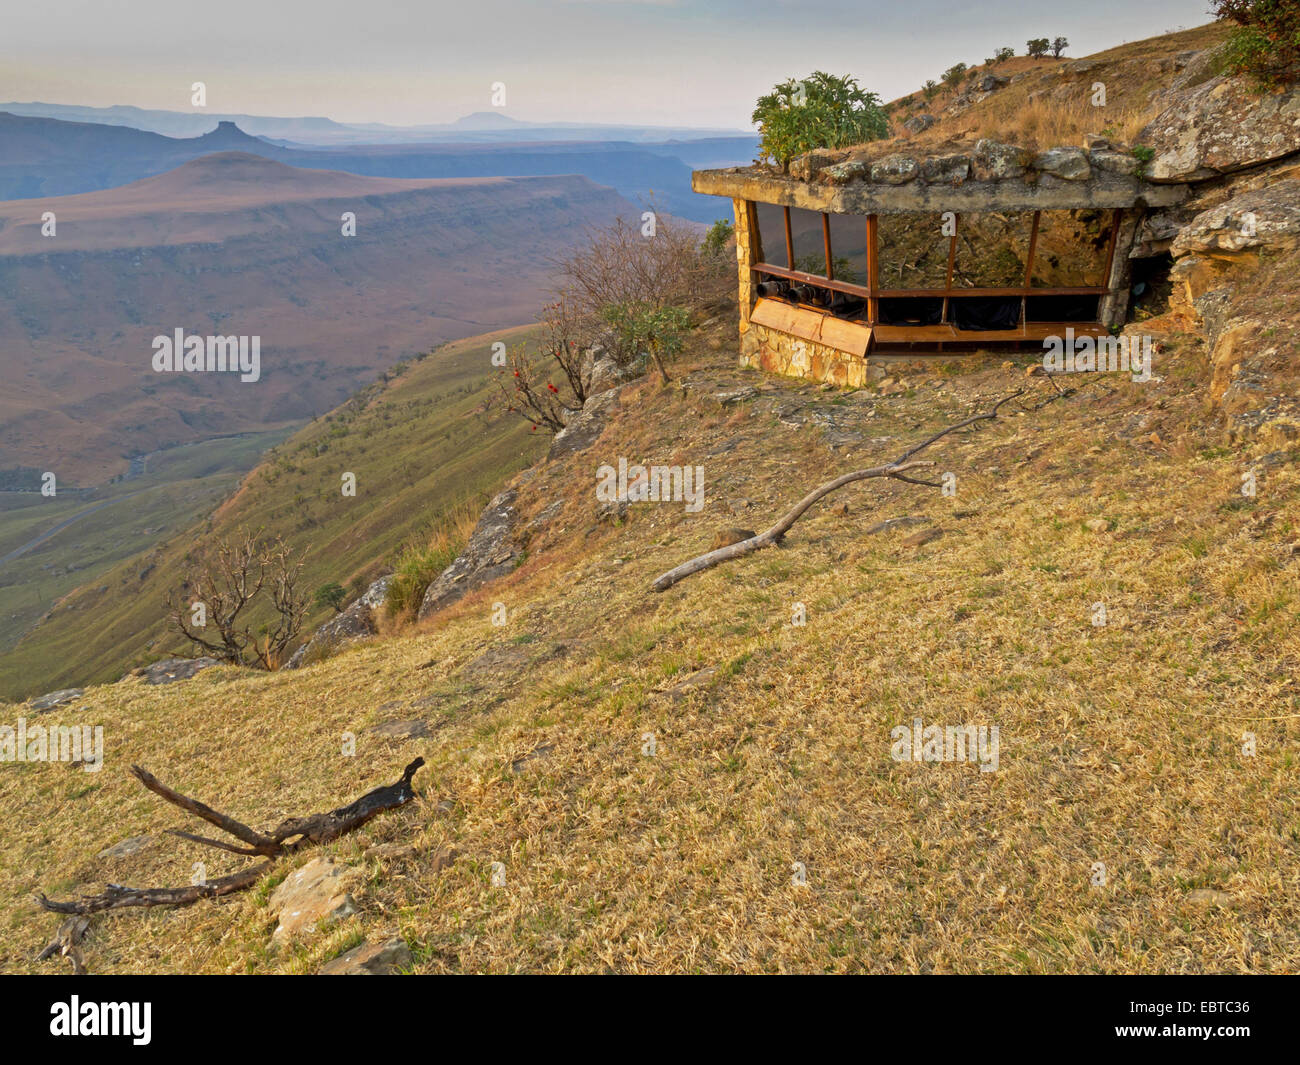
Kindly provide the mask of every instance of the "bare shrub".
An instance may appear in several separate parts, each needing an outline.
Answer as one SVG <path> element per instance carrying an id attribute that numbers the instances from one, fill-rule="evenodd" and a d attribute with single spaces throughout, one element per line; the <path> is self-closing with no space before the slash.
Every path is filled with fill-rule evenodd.
<path id="1" fill-rule="evenodd" d="M 167 596 L 170 625 L 199 649 L 227 663 L 273 670 L 281 666 L 286 650 L 299 633 L 309 606 L 309 596 L 297 588 L 302 561 L 292 559 L 292 551 L 280 536 L 268 541 L 261 539 L 259 533 L 243 529 L 235 539 L 219 542 L 208 559 L 191 559 L 179 592 Z M 258 606 L 269 602 L 275 620 L 253 628 L 246 618 Z M 196 618 L 195 604 L 201 604 L 201 625 Z"/>
<path id="2" fill-rule="evenodd" d="M 595 360 L 606 355 L 623 369 L 651 358 L 667 381 L 664 357 L 675 353 L 691 312 L 731 296 L 734 286 L 734 234 L 730 223 L 717 223 L 702 235 L 697 227 L 651 211 L 652 222 L 619 219 L 607 227 L 590 231 L 585 244 L 556 266 L 561 279 L 557 297 L 538 317 L 544 328 L 540 354 L 531 354 L 523 344 L 510 349 L 498 376 L 499 398 L 505 409 L 529 421 L 534 428 L 557 434 L 582 407 L 590 393 Z"/>
<path id="3" fill-rule="evenodd" d="M 638 305 L 659 309 L 674 306 L 691 309 L 723 294 L 733 280 L 724 267 L 725 253 L 716 242 L 709 251 L 694 226 L 662 215 L 655 215 L 653 235 L 647 235 L 645 227 L 621 218 L 609 227 L 593 234 L 588 244 L 562 264 L 563 290 L 577 312 L 590 321 L 603 321 L 608 307 Z M 611 355 L 621 363 L 627 364 L 640 354 L 626 339 L 607 335 Z"/>

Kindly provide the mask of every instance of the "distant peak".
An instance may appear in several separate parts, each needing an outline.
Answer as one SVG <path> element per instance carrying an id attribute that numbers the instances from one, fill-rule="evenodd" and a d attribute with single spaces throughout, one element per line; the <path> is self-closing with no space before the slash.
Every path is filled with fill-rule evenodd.
<path id="1" fill-rule="evenodd" d="M 458 127 L 479 128 L 498 126 L 516 126 L 528 124 L 498 111 L 478 111 L 456 120 L 454 125 Z"/>
<path id="2" fill-rule="evenodd" d="M 206 140 L 219 140 L 227 142 L 254 141 L 259 139 L 245 132 L 232 120 L 219 120 L 215 129 L 201 135 Z"/>

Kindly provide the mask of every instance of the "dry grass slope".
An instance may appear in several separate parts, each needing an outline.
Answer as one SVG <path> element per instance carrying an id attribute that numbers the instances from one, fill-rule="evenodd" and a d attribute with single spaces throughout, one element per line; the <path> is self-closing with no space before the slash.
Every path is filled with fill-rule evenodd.
<path id="1" fill-rule="evenodd" d="M 948 439 L 932 456 L 959 477 L 956 498 L 891 482 L 856 485 L 797 525 L 784 545 L 698 576 L 658 597 L 647 590 L 657 573 L 705 549 L 721 527 L 762 525 L 824 476 L 872 463 L 1025 381 L 995 358 L 905 372 L 905 394 L 835 393 L 733 369 L 733 354 L 696 345 L 682 388 L 638 383 L 592 449 L 540 467 L 519 488 L 525 522 L 560 500 L 563 508 L 533 536 L 523 566 L 413 633 L 370 643 L 291 676 L 217 670 L 161 690 L 134 681 L 93 689 L 76 708 L 48 718 L 105 725 L 108 758 L 98 776 L 56 764 L 7 766 L 0 779 L 6 833 L 0 868 L 0 968 L 26 972 L 57 923 L 29 903 L 32 891 L 71 894 L 107 880 L 138 885 L 188 882 L 195 860 L 216 877 L 241 862 L 159 834 L 179 818 L 126 775 L 130 762 L 256 826 L 350 799 L 422 753 L 421 801 L 326 849 L 357 868 L 359 915 L 294 946 L 272 946 L 266 899 L 291 862 L 248 895 L 174 912 L 128 913 L 97 924 L 85 950 L 91 971 L 309 972 L 357 942 L 400 933 L 414 949 L 417 972 L 1290 972 L 1300 963 L 1297 635 L 1300 487 L 1293 453 L 1260 465 L 1257 497 L 1239 492 L 1253 455 L 1223 448 L 1201 405 L 1206 359 L 1194 339 L 1170 337 L 1156 359 L 1157 381 L 1093 380 L 1070 400 Z M 594 468 L 617 458 L 703 465 L 708 504 L 698 516 L 673 503 L 634 505 L 621 526 L 596 519 Z M 892 761 L 890 729 L 918 717 L 928 724 L 999 726 L 1000 768 Z M 879 519 L 916 515 L 945 534 L 920 548 L 903 545 L 908 530 L 867 534 Z M 395 741 L 366 730 L 389 719 L 425 719 L 431 738 Z M 154 839 L 129 859 L 96 858 L 106 845 L 146 832 Z M 726 407 L 712 397 L 740 377 L 760 390 L 755 399 Z M 380 843 L 409 843 L 410 851 L 366 857 Z M 490 625 L 493 602 L 508 605 L 507 626 Z M 339 754 L 346 731 L 359 736 L 356 757 Z M 1106 603 L 1108 624 L 1092 626 L 1094 603 Z M 791 625 L 794 603 L 806 604 L 807 625 Z M 792 884 L 793 862 L 805 863 L 807 885 Z M 1241 753 L 1246 731 L 1257 735 L 1257 755 Z"/>

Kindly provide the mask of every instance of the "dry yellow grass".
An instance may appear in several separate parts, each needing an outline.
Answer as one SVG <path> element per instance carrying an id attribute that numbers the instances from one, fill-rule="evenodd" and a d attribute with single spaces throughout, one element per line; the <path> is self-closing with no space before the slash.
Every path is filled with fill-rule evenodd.
<path id="1" fill-rule="evenodd" d="M 1297 583 L 1300 487 L 1293 454 L 1262 469 L 1256 498 L 1239 493 L 1250 452 L 1224 449 L 1203 413 L 1204 360 L 1194 340 L 1174 337 L 1156 360 L 1157 382 L 1097 379 L 1072 399 L 950 439 L 932 457 L 959 477 L 957 497 L 880 481 L 849 488 L 794 527 L 785 545 L 695 577 L 660 596 L 647 591 L 654 575 L 706 548 L 718 527 L 763 525 L 824 476 L 875 462 L 1026 380 L 994 358 L 902 371 L 911 388 L 897 397 L 846 395 L 734 369 L 726 353 L 694 366 L 682 388 L 634 385 L 604 437 L 589 451 L 540 468 L 519 490 L 525 521 L 559 498 L 565 507 L 530 543 L 524 566 L 413 634 L 379 640 L 292 675 L 212 670 L 187 683 L 152 689 L 135 680 L 91 690 L 75 709 L 47 719 L 104 724 L 109 751 L 98 776 L 58 765 L 5 766 L 0 777 L 5 842 L 0 850 L 0 968 L 24 972 L 59 922 L 30 904 L 33 890 L 66 895 L 108 880 L 138 885 L 188 882 L 194 860 L 219 876 L 241 860 L 159 835 L 134 857 L 109 862 L 95 855 L 118 839 L 179 825 L 185 820 L 125 774 L 138 761 L 173 785 L 257 826 L 350 799 L 423 753 L 422 800 L 325 849 L 364 871 L 355 919 L 290 948 L 272 947 L 265 897 L 294 862 L 249 894 L 173 912 L 126 913 L 97 921 L 85 953 L 92 972 L 309 972 L 360 939 L 402 934 L 414 948 L 417 972 L 1293 972 L 1300 961 Z M 697 516 L 672 503 L 635 505 L 618 527 L 595 519 L 594 468 L 617 457 L 704 465 L 708 506 Z M 1001 767 L 892 761 L 890 728 L 920 716 L 926 723 L 998 725 Z M 919 549 L 902 546 L 905 531 L 866 534 L 880 518 L 920 514 L 946 534 Z M 378 739 L 367 726 L 420 716 L 436 729 L 427 741 Z M 739 378 L 764 390 L 737 410 L 711 398 Z M 362 857 L 368 844 L 409 840 L 415 853 L 385 861 Z M 863 434 L 837 451 L 818 425 Z M 435 873 L 432 856 L 452 846 L 457 862 Z M 344 731 L 360 736 L 355 758 L 339 755 Z M 509 607 L 504 629 L 489 624 L 494 602 Z M 1108 624 L 1091 625 L 1094 603 L 1107 604 Z M 1257 754 L 1242 755 L 1243 732 L 1257 735 Z M 505 887 L 491 886 L 492 862 L 504 865 Z M 806 605 L 807 625 L 792 625 L 794 603 Z"/>
<path id="2" fill-rule="evenodd" d="M 1159 95 L 1174 78 L 1173 60 L 1181 53 L 1213 47 L 1223 40 L 1228 30 L 1217 22 L 1201 27 L 1126 44 L 1086 57 L 1088 69 L 1072 70 L 1073 59 L 1017 59 L 991 67 L 973 67 L 972 79 L 988 73 L 1017 79 L 966 108 L 948 113 L 958 93 L 944 89 L 928 103 L 920 92 L 911 95 L 912 107 L 893 112 L 895 136 L 889 140 L 863 146 L 853 154 L 873 157 L 920 147 L 932 151 L 947 150 L 958 144 L 986 138 L 1038 148 L 1081 143 L 1085 134 L 1107 133 L 1120 144 L 1139 144 L 1139 134 L 1165 107 Z M 901 128 L 906 116 L 925 111 L 938 119 L 930 129 L 908 137 Z M 1094 105 L 1095 84 L 1105 85 L 1104 106 Z"/>

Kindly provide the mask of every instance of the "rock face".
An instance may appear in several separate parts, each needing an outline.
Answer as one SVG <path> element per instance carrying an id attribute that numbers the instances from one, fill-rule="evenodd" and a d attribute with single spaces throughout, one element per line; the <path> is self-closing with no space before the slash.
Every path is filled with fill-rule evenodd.
<path id="1" fill-rule="evenodd" d="M 402 939 L 395 938 L 380 944 L 362 943 L 324 965 L 319 971 L 318 975 L 391 975 L 414 964 L 410 950 Z"/>
<path id="2" fill-rule="evenodd" d="M 315 932 L 323 922 L 344 920 L 356 912 L 355 900 L 346 887 L 354 871 L 327 858 L 316 858 L 291 874 L 274 890 L 269 901 L 269 911 L 280 919 L 272 937 L 279 940 Z"/>
<path id="3" fill-rule="evenodd" d="M 1199 180 L 1224 174 L 1300 152 L 1300 87 L 1285 93 L 1259 96 L 1245 80 L 1220 76 L 1190 88 L 1171 91 L 1167 96 L 1167 108 L 1139 134 L 1139 142 L 1152 148 L 1156 153 L 1147 170 L 1148 179 L 1157 182 L 1179 182 Z"/>
<path id="4" fill-rule="evenodd" d="M 308 641 L 290 657 L 284 668 L 295 669 L 320 659 L 353 641 L 374 635 L 377 631 L 376 616 L 384 602 L 393 578 L 389 574 L 372 583 L 363 595 L 345 610 L 320 626 Z"/>
<path id="5" fill-rule="evenodd" d="M 624 384 L 641 376 L 644 370 L 635 366 L 621 366 L 611 355 L 599 354 L 592 356 L 588 376 L 587 392 L 589 398 L 619 387 Z"/>
<path id="6" fill-rule="evenodd" d="M 517 496 L 515 489 L 509 488 L 495 496 L 480 517 L 463 553 L 431 583 L 422 600 L 418 615 L 421 620 L 457 601 L 470 591 L 513 570 L 522 554 L 522 548 L 514 539 L 517 516 L 514 506 Z"/>
<path id="7" fill-rule="evenodd" d="M 587 449 L 603 433 L 610 411 L 618 406 L 618 388 L 612 388 L 588 397 L 582 408 L 553 439 L 548 456 L 552 460 L 565 454 Z"/>
<path id="8" fill-rule="evenodd" d="M 1294 248 L 1300 241 L 1300 180 L 1286 180 L 1235 196 L 1224 203 L 1198 214 L 1178 232 L 1170 248 L 1175 257 L 1196 253 L 1237 253 L 1256 247 Z"/>

